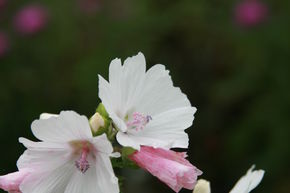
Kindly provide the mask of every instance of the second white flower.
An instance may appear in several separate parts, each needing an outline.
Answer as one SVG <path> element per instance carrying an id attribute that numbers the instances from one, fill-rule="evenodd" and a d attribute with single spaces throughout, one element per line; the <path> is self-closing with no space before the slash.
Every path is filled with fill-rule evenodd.
<path id="1" fill-rule="evenodd" d="M 144 55 L 140 52 L 138 55 L 125 59 L 123 67 L 120 59 L 116 59 L 111 62 L 109 69 L 109 83 L 99 75 L 99 96 L 115 126 L 119 131 L 117 134 L 117 139 L 120 144 L 124 146 L 129 146 L 139 150 L 141 145 L 145 145 L 149 146 L 167 148 L 167 149 L 176 147 L 181 148 L 188 148 L 188 136 L 184 130 L 192 125 L 196 108 L 192 107 L 186 95 L 182 93 L 178 87 L 174 87 L 168 70 L 166 70 L 164 65 L 157 64 L 152 67 L 146 72 L 146 64 Z"/>

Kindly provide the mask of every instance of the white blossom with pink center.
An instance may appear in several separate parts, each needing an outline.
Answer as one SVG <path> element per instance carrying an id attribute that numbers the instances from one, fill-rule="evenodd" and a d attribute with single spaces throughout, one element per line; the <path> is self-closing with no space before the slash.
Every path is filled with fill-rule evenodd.
<path id="1" fill-rule="evenodd" d="M 155 65 L 146 71 L 146 64 L 144 55 L 140 53 L 137 55 L 126 59 L 123 66 L 120 59 L 114 59 L 111 63 L 109 69 L 109 82 L 99 75 L 99 96 L 109 115 L 113 121 L 114 127 L 120 131 L 117 134 L 117 139 L 120 144 L 124 146 L 129 146 L 139 150 L 141 145 L 166 148 L 168 149 L 173 147 L 188 148 L 188 136 L 184 130 L 192 125 L 196 108 L 192 107 L 186 95 L 182 93 L 178 87 L 174 87 L 168 70 L 166 70 L 164 65 L 159 64 Z"/>
<path id="2" fill-rule="evenodd" d="M 21 183 L 19 188 L 22 193 L 45 193 L 49 192 L 58 193 L 78 193 L 82 192 L 89 193 L 119 193 L 118 180 L 114 174 L 110 160 L 113 149 L 105 134 L 93 138 L 88 119 L 84 116 L 82 116 L 72 111 L 63 111 L 57 116 L 48 116 L 43 119 L 37 120 L 32 123 L 32 133 L 42 142 L 34 142 L 24 138 L 18 139 L 27 149 L 19 159 L 17 164 L 20 171 L 26 168 L 33 168 L 33 172 L 26 176 Z"/>

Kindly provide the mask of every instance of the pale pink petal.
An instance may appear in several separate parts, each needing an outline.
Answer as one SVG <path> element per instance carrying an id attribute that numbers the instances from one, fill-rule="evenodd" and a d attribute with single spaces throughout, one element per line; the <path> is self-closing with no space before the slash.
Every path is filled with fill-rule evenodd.
<path id="1" fill-rule="evenodd" d="M 146 146 L 141 146 L 140 151 L 137 151 L 133 154 L 129 156 L 131 160 L 135 161 L 140 167 L 150 172 L 150 173 L 158 178 L 166 184 L 172 189 L 176 192 L 178 192 L 183 188 L 192 190 L 195 185 L 197 180 L 197 176 L 201 175 L 203 173 L 199 170 L 183 157 L 187 155 L 183 153 L 178 153 L 171 150 L 167 150 L 159 148 L 155 148 Z"/>
<path id="2" fill-rule="evenodd" d="M 19 187 L 22 182 L 25 178 L 25 177 L 29 175 L 29 169 L 22 169 L 22 170 L 12 173 L 2 176 L 0 176 L 0 188 L 4 190 L 12 193 L 15 192 L 20 192 Z"/>

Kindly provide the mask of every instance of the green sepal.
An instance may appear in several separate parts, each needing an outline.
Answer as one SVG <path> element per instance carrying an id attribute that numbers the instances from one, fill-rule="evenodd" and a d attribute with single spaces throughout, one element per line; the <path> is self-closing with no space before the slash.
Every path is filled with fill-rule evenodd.
<path id="1" fill-rule="evenodd" d="M 112 163 L 113 167 L 118 168 L 126 168 L 135 169 L 139 169 L 139 168 L 134 161 L 130 160 L 128 156 L 132 155 L 136 150 L 130 147 L 123 147 L 121 151 L 121 155 L 123 155 L 119 158 L 111 158 Z"/>
<path id="2" fill-rule="evenodd" d="M 105 133 L 106 133 L 109 138 L 109 135 L 111 134 L 108 133 L 110 128 L 108 127 L 111 127 L 111 118 L 110 120 L 109 115 L 106 110 L 103 104 L 101 103 L 99 103 L 98 108 L 97 106 L 96 113 L 97 113 L 101 116 L 104 121 L 104 126 L 99 127 L 97 131 L 93 131 L 92 129 L 93 136 L 97 136 L 102 134 Z"/>
<path id="3" fill-rule="evenodd" d="M 97 106 L 96 112 L 98 112 L 102 117 L 107 119 L 107 120 L 111 119 L 109 117 L 109 115 L 106 110 L 103 104 L 101 103 L 99 103 L 98 108 Z"/>
<path id="4" fill-rule="evenodd" d="M 122 154 L 121 152 L 123 162 L 126 167 L 133 169 L 137 169 L 140 167 L 138 166 L 137 166 L 135 162 L 130 159 L 129 160 L 129 156 L 136 152 L 136 150 L 130 147 L 123 147 L 122 150 Z"/>
<path id="5" fill-rule="evenodd" d="M 122 150 L 122 157 L 126 158 L 127 157 L 136 152 L 136 150 L 131 147 L 123 147 Z"/>

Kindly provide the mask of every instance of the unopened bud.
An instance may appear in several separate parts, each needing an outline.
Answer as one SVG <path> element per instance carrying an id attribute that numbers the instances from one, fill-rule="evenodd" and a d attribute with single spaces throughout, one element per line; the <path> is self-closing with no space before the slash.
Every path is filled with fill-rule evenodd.
<path id="1" fill-rule="evenodd" d="M 105 121 L 101 115 L 97 112 L 91 117 L 90 121 L 90 125 L 93 133 L 97 133 L 98 132 L 100 128 L 104 128 L 105 126 Z"/>
<path id="2" fill-rule="evenodd" d="M 206 180 L 202 179 L 201 179 L 199 180 L 198 180 L 196 185 L 193 191 L 193 193 L 208 193 L 212 192 L 210 190 L 210 182 Z"/>

